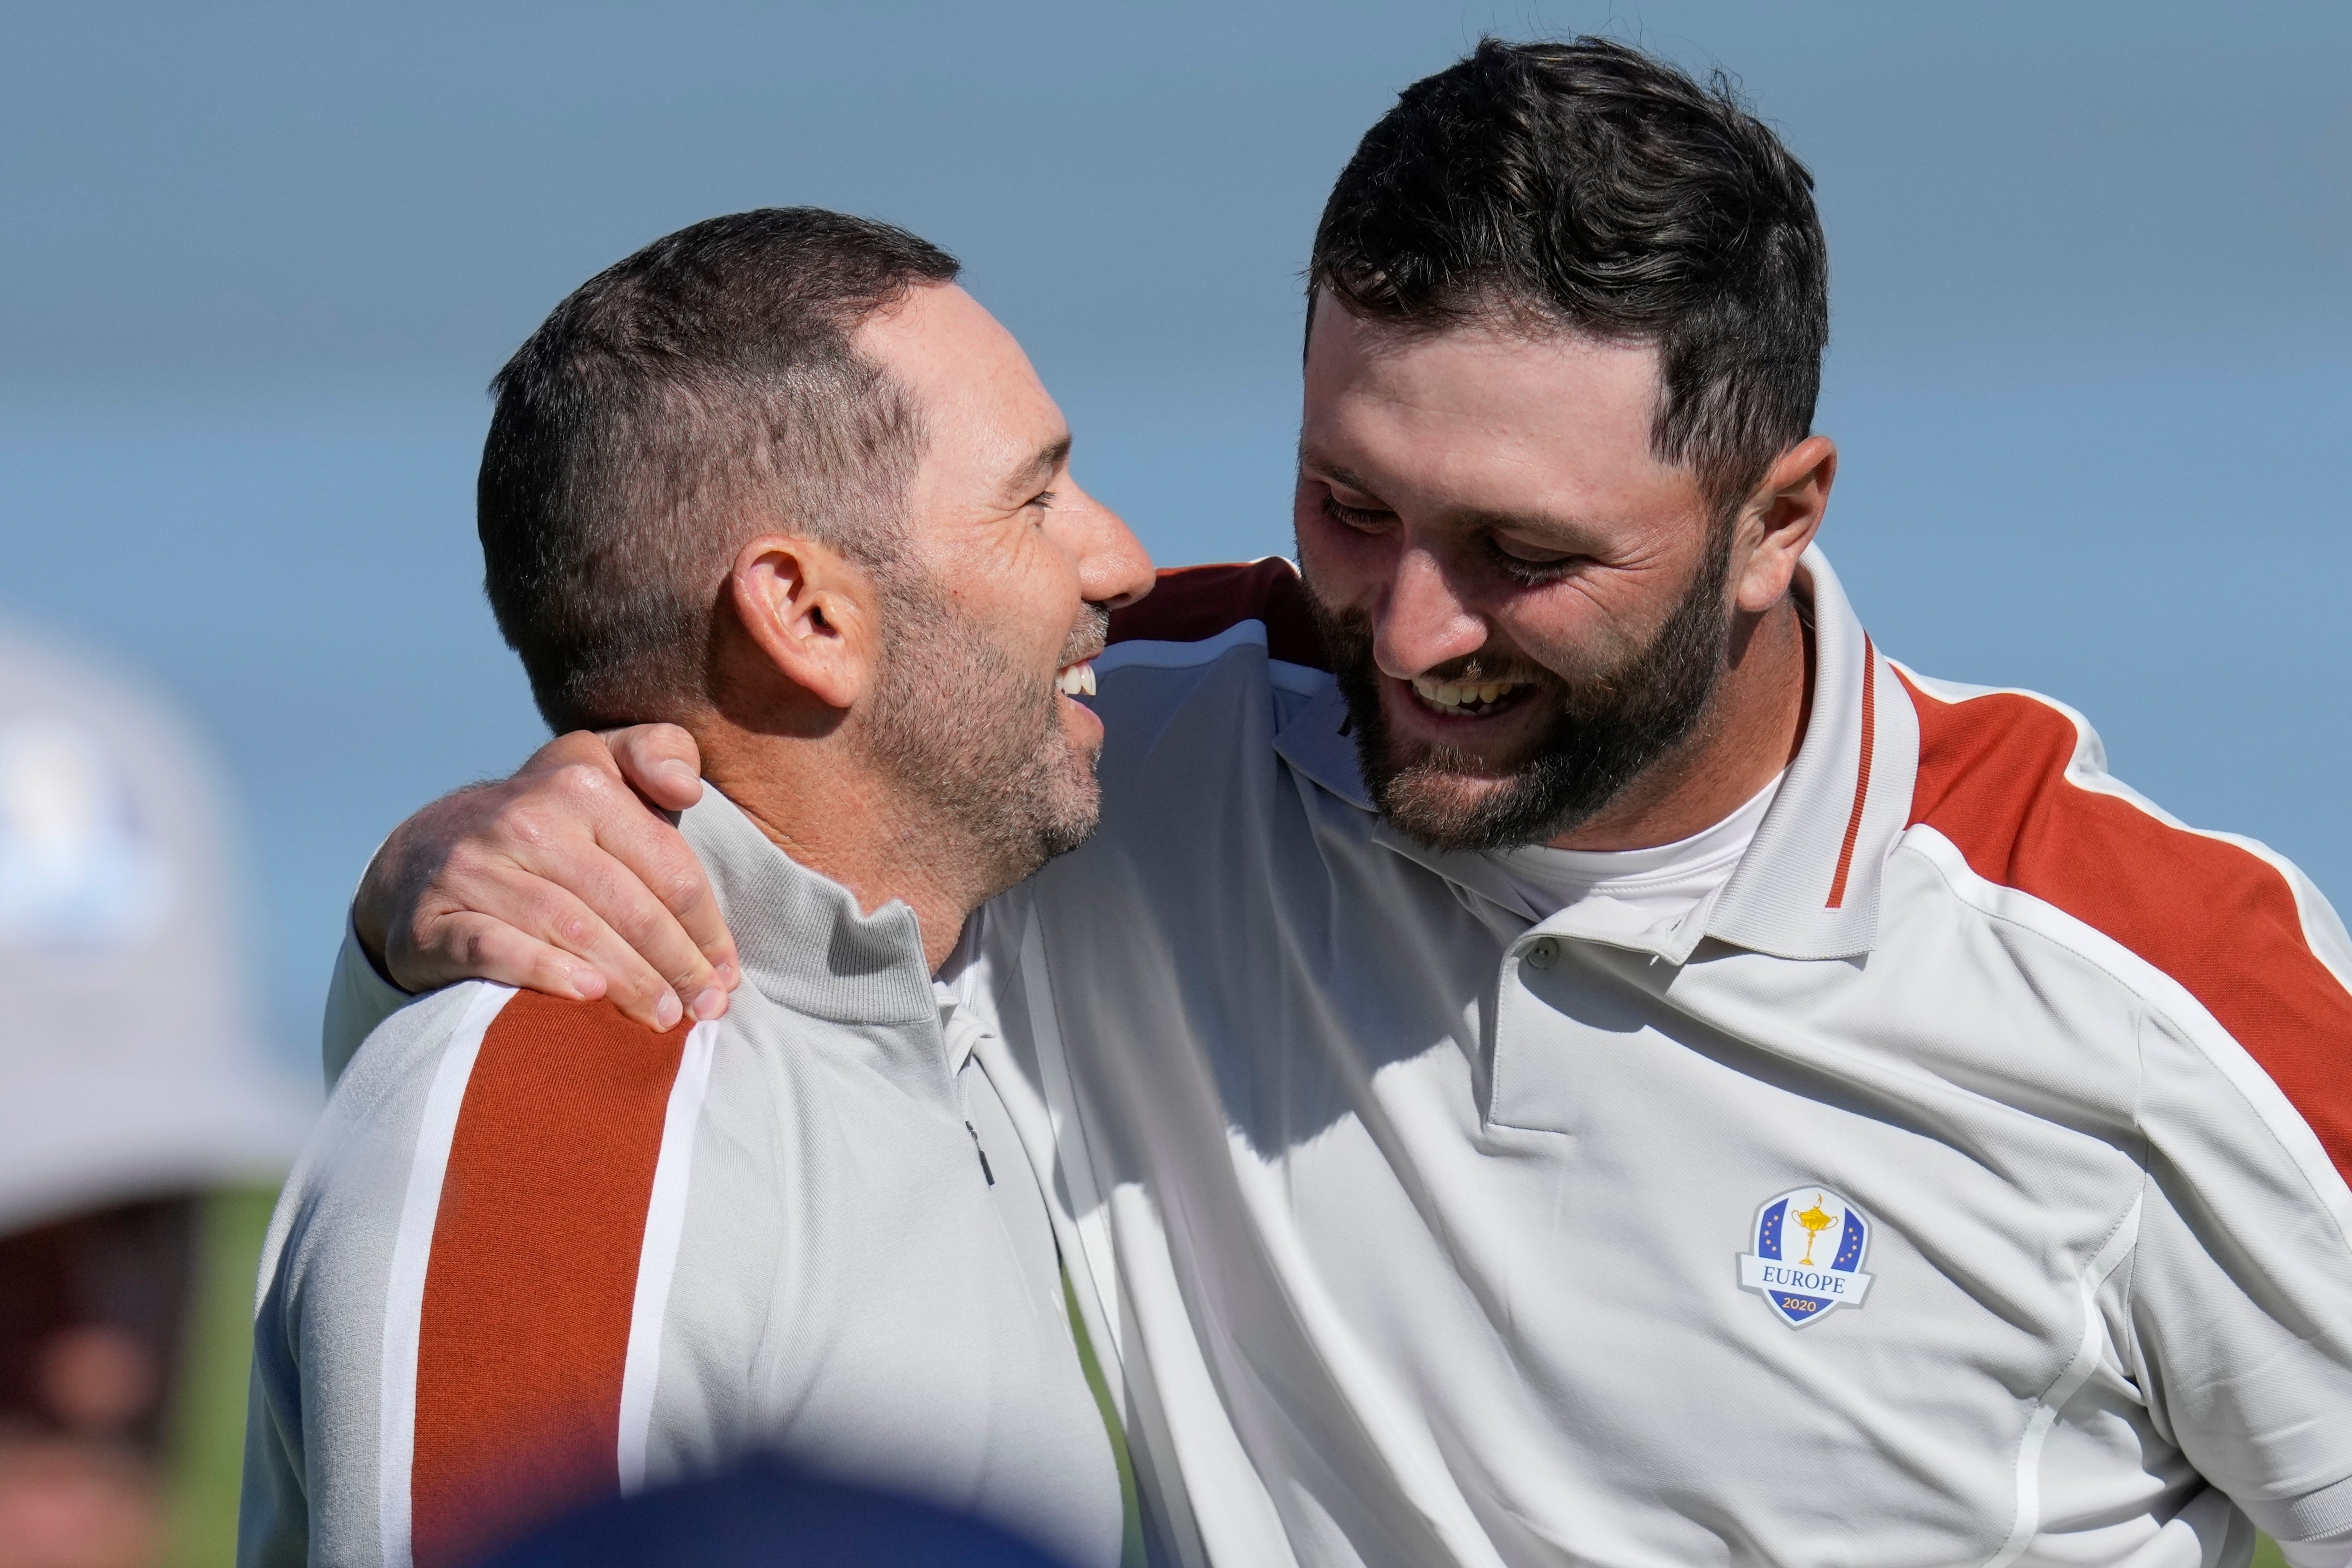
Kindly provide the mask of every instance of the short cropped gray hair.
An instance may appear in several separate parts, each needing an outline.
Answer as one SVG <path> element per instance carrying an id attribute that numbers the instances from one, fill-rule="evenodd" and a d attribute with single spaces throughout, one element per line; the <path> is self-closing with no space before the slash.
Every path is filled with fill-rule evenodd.
<path id="1" fill-rule="evenodd" d="M 857 327 L 919 285 L 951 282 L 961 266 L 942 249 L 892 225 L 814 208 L 780 208 L 714 218 L 669 235 L 596 276 L 562 302 L 499 373 L 477 495 L 487 594 L 502 633 L 522 660 L 541 712 L 556 731 L 672 716 L 704 699 L 714 614 L 741 544 L 770 528 L 808 535 L 876 565 L 895 559 L 902 535 L 902 497 L 923 446 L 919 418 L 903 389 L 851 345 Z"/>

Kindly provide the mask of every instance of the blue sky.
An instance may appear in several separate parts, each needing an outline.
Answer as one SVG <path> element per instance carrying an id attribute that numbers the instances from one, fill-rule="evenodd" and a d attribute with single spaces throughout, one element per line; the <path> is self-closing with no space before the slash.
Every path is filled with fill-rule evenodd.
<path id="1" fill-rule="evenodd" d="M 657 234 L 719 211 L 806 201 L 891 218 L 956 250 L 973 289 L 1019 333 L 1075 422 L 1080 474 L 1168 563 L 1286 551 L 1302 262 L 1322 194 L 1354 141 L 1401 89 L 1491 30 L 1514 37 L 1598 30 L 1731 73 L 1816 173 L 1832 243 L 1834 325 L 1820 424 L 1845 454 L 1824 542 L 1882 646 L 1931 674 L 2051 691 L 2091 715 L 2121 776 L 2190 822 L 2263 837 L 2352 898 L 2345 676 L 2352 668 L 2352 512 L 2341 471 L 2352 444 L 2352 97 L 2341 86 L 2352 13 L 2340 5 L 1543 4 L 795 5 L 17 6 L 0 67 L 0 612 L 95 653 L 184 701 L 220 752 L 242 813 L 255 969 L 277 1054 L 307 1068 L 341 905 L 373 843 L 410 805 L 520 760 L 542 734 L 480 600 L 470 500 L 489 374 L 559 297 Z"/>

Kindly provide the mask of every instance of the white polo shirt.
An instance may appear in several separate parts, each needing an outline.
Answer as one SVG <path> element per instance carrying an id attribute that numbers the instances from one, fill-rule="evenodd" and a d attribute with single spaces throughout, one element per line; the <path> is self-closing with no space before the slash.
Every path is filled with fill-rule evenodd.
<path id="1" fill-rule="evenodd" d="M 1187 1556 L 1234 1564 L 2242 1564 L 2257 1521 L 2310 1564 L 2352 1555 L 2352 943 L 2310 882 L 2258 844 L 2185 829 L 2105 775 L 2096 736 L 2046 698 L 1932 683 L 1875 653 L 1818 551 L 1801 574 L 1817 626 L 1818 681 L 1808 735 L 1720 894 L 1655 923 L 1588 898 L 1540 919 L 1503 864 L 1416 848 L 1373 814 L 1290 567 L 1279 561 L 1169 574 L 1100 660 L 1104 831 L 984 912 L 967 980 L 1001 1004 L 992 1079 L 1024 1086 L 1013 1108 L 1097 1290 L 1087 1313 L 1125 1369 L 1130 1430 Z"/>
<path id="2" fill-rule="evenodd" d="M 974 918 L 958 971 L 979 1060 L 1034 1163 L 1095 1345 L 1113 1355 L 1149 1504 L 1188 1563 L 1346 1565 L 2053 1564 L 2175 1568 L 2245 1563 L 2257 1521 L 2305 1565 L 2352 1559 L 2352 941 L 2309 881 L 2259 844 L 2185 829 L 2105 775 L 2096 736 L 2047 698 L 1928 682 L 1875 653 L 1818 551 L 1800 574 L 1816 624 L 1816 689 L 1807 737 L 1725 883 L 1665 920 L 1583 897 L 1543 917 L 1497 859 L 1422 851 L 1371 811 L 1294 571 L 1283 561 L 1166 574 L 1154 596 L 1117 618 L 1101 674 L 1103 831 Z"/>

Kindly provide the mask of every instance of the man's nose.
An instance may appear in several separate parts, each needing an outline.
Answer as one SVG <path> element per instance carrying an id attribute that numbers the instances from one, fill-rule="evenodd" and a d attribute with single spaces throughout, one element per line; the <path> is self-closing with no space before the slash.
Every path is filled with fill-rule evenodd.
<path id="1" fill-rule="evenodd" d="M 1077 561 L 1082 597 L 1108 610 L 1118 610 L 1142 598 L 1153 586 L 1156 572 L 1148 553 L 1117 513 L 1081 490 L 1063 515 L 1072 529 L 1071 542 Z"/>
<path id="2" fill-rule="evenodd" d="M 1448 580 L 1442 564 L 1426 549 L 1410 547 L 1398 553 L 1393 575 L 1374 612 L 1374 654 L 1381 670 L 1397 678 L 1408 680 L 1445 664 L 1475 653 L 1489 639 L 1485 621 L 1467 608 Z"/>

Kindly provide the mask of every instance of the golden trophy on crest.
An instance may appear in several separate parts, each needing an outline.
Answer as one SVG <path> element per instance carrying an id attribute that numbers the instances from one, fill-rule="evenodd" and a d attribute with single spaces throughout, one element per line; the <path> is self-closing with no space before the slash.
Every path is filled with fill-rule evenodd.
<path id="1" fill-rule="evenodd" d="M 1819 1235 L 1836 1222 L 1836 1218 L 1822 1208 L 1823 1195 L 1817 1194 L 1814 1207 L 1798 1213 L 1793 1217 L 1808 1234 L 1807 1248 L 1800 1267 L 1813 1266 L 1812 1250 Z"/>

